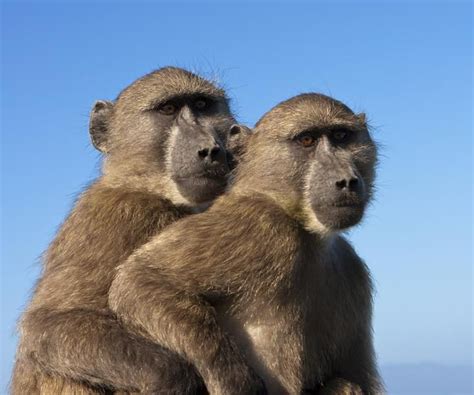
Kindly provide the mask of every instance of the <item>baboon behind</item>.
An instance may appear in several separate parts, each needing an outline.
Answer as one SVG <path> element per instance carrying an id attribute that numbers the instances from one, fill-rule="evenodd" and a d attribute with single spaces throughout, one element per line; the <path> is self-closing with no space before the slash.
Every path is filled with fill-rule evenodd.
<path id="1" fill-rule="evenodd" d="M 123 91 L 114 102 L 98 101 L 91 112 L 90 131 L 93 145 L 105 154 L 103 174 L 82 193 L 45 254 L 43 270 L 31 301 L 20 322 L 20 340 L 11 387 L 13 394 L 89 393 L 115 391 L 177 393 L 198 393 L 203 387 L 202 380 L 191 365 L 179 356 L 125 329 L 108 307 L 108 291 L 117 267 L 137 248 L 169 224 L 207 206 L 226 186 L 231 153 L 226 150 L 231 125 L 235 122 L 225 92 L 209 81 L 182 69 L 167 67 L 140 78 Z"/>
<path id="2" fill-rule="evenodd" d="M 371 335 L 372 287 L 368 269 L 341 233 L 361 220 L 372 193 L 377 149 L 369 134 L 364 114 L 357 115 L 341 102 L 320 94 L 302 94 L 278 105 L 262 117 L 250 138 L 233 186 L 227 195 L 220 196 L 209 210 L 173 224 L 138 250 L 120 267 L 110 291 L 109 304 L 127 327 L 156 344 L 160 344 L 182 356 L 196 367 L 211 394 L 252 394 L 259 393 L 284 394 L 316 393 L 321 394 L 376 394 L 383 391 L 376 366 Z"/>

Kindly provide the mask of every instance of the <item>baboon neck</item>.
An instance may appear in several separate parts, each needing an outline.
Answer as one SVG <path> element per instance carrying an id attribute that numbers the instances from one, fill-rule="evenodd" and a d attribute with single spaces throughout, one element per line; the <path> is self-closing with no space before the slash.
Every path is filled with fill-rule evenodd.
<path id="1" fill-rule="evenodd" d="M 124 169 L 118 170 L 114 168 L 109 171 L 104 171 L 101 182 L 105 186 L 112 188 L 118 188 L 147 193 L 172 202 L 174 205 L 187 207 L 191 209 L 195 209 L 199 211 L 199 207 L 190 202 L 181 195 L 177 189 L 173 181 L 167 176 L 160 173 L 148 170 Z"/>

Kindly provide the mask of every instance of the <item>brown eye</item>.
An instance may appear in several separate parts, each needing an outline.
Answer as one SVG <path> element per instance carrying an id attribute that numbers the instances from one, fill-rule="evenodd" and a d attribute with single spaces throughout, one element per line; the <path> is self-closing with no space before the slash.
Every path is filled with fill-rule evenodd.
<path id="1" fill-rule="evenodd" d="M 333 131 L 332 130 L 331 136 L 334 141 L 340 143 L 347 141 L 349 137 L 349 131 L 342 129 L 337 129 Z"/>
<path id="2" fill-rule="evenodd" d="M 168 103 L 166 103 L 160 107 L 159 110 L 162 113 L 166 115 L 170 115 L 174 114 L 177 110 L 177 106 L 173 105 L 175 104 Z"/>
<path id="3" fill-rule="evenodd" d="M 298 144 L 299 143 L 305 147 L 309 147 L 313 145 L 314 145 L 315 141 L 316 141 L 314 137 L 312 135 L 308 134 L 303 134 L 297 137 Z"/>
<path id="4" fill-rule="evenodd" d="M 202 99 L 199 99 L 195 101 L 194 105 L 197 110 L 202 110 L 206 108 L 208 104 L 206 100 Z"/>

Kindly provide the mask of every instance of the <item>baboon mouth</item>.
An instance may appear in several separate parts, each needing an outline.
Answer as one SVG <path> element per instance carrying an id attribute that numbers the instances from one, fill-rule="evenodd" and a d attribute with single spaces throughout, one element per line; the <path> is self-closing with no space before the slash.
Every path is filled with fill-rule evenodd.
<path id="1" fill-rule="evenodd" d="M 198 203 L 207 202 L 213 200 L 218 196 L 224 192 L 227 186 L 227 177 L 222 175 L 217 176 L 206 173 L 204 174 L 200 174 L 184 177 L 175 178 L 174 180 L 178 189 L 182 195 L 190 200 L 190 201 Z"/>
<path id="2" fill-rule="evenodd" d="M 210 178 L 214 179 L 215 178 L 217 179 L 222 178 L 226 178 L 229 172 L 226 170 L 222 170 L 220 171 L 211 171 L 196 175 L 196 177 L 203 178 Z"/>
<path id="3" fill-rule="evenodd" d="M 227 173 L 200 173 L 187 176 L 183 176 L 174 178 L 174 181 L 179 185 L 186 187 L 195 187 L 218 188 L 225 187 L 228 181 L 227 177 Z"/>
<path id="4" fill-rule="evenodd" d="M 193 179 L 201 179 L 218 180 L 222 180 L 227 178 L 229 172 L 228 169 L 212 169 L 214 170 L 209 170 L 202 172 L 183 175 L 178 176 L 173 178 L 177 181 L 189 181 Z"/>
<path id="5" fill-rule="evenodd" d="M 227 173 L 223 173 L 225 174 L 201 174 L 191 175 L 183 177 L 177 177 L 176 176 L 175 181 L 180 182 L 190 182 L 194 180 L 199 181 L 211 181 L 222 182 L 226 182 L 227 178 Z"/>
<path id="6" fill-rule="evenodd" d="M 356 209 L 362 209 L 366 206 L 365 205 L 364 201 L 361 199 L 343 199 L 345 200 L 331 201 L 327 201 L 315 202 L 314 207 L 316 208 L 323 209 L 344 208 L 351 209 L 349 208 Z"/>
<path id="7" fill-rule="evenodd" d="M 361 219 L 365 210 L 365 206 L 363 203 L 347 202 L 339 202 L 335 203 L 316 206 L 312 206 L 318 220 L 329 229 L 340 230 L 348 228 L 360 222 Z"/>

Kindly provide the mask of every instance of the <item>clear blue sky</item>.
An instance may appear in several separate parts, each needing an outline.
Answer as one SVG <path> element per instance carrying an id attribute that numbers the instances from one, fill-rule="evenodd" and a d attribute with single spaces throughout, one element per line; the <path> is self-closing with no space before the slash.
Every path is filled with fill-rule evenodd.
<path id="1" fill-rule="evenodd" d="M 67 213 L 77 192 L 98 174 L 100 159 L 88 140 L 88 113 L 95 99 L 113 99 L 121 89 L 141 75 L 164 65 L 178 65 L 219 77 L 233 99 L 233 105 L 240 121 L 252 125 L 263 113 L 279 101 L 308 90 L 329 94 L 368 114 L 375 138 L 382 144 L 377 197 L 363 225 L 349 234 L 357 250 L 370 266 L 377 286 L 374 321 L 376 346 L 381 364 L 430 362 L 449 364 L 468 364 L 472 356 L 472 8 L 469 3 L 445 2 L 381 2 L 374 3 L 227 3 L 111 3 L 2 3 L 2 260 L 1 393 L 9 375 L 15 347 L 14 326 L 39 272 L 39 258 Z"/>

